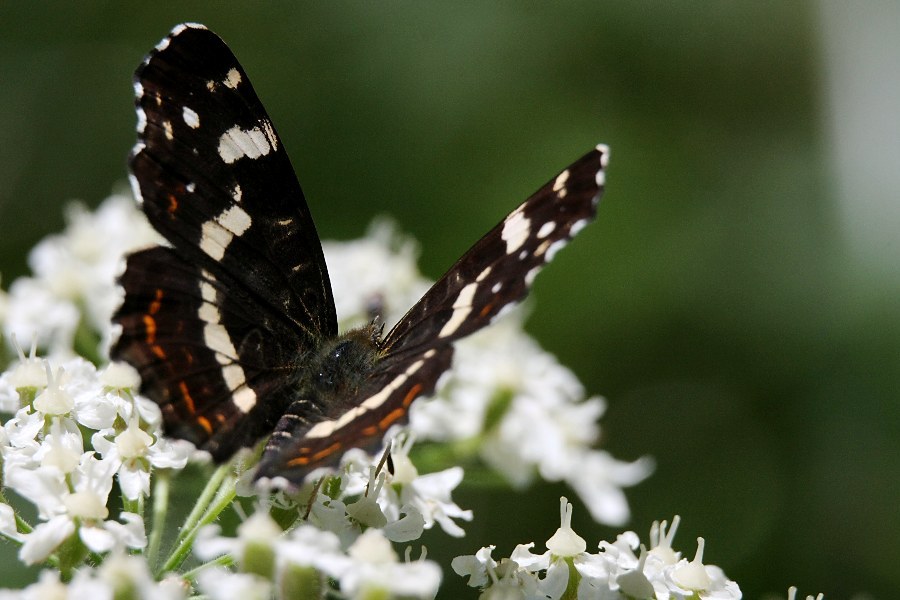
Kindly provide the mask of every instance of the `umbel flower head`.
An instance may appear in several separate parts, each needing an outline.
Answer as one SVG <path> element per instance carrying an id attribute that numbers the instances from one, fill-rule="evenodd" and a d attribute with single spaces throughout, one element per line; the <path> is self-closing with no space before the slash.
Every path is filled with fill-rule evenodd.
<path id="1" fill-rule="evenodd" d="M 266 597 L 429 598 L 435 596 L 443 574 L 422 548 L 410 553 L 423 531 L 434 527 L 451 536 L 463 536 L 474 511 L 457 506 L 451 494 L 465 479 L 460 462 L 494 470 L 511 484 L 521 488 L 538 479 L 568 482 L 581 496 L 595 518 L 606 523 L 621 523 L 629 514 L 622 488 L 648 476 L 650 462 L 623 463 L 595 448 L 604 404 L 600 398 L 587 399 L 576 377 L 522 331 L 523 311 L 514 311 L 492 327 L 458 345 L 455 368 L 443 378 L 434 397 L 416 402 L 409 427 L 390 430 L 393 470 L 377 469 L 377 458 L 355 449 L 346 453 L 335 473 L 315 472 L 295 495 L 280 491 L 267 495 L 249 487 L 244 455 L 213 471 L 206 456 L 185 442 L 163 436 L 159 406 L 138 394 L 139 378 L 133 368 L 103 360 L 112 333 L 107 324 L 120 295 L 112 283 L 122 254 L 157 238 L 128 199 L 114 195 L 93 213 L 79 207 L 71 210 L 67 230 L 40 243 L 31 254 L 33 276 L 14 281 L 0 297 L 0 322 L 16 358 L 0 375 L 0 451 L 3 487 L 0 497 L 0 535 L 18 546 L 18 558 L 25 564 L 46 566 L 38 581 L 22 590 L 23 597 L 102 590 L 103 595 L 128 588 L 145 597 L 183 598 L 196 591 L 213 598 Z M 360 241 L 324 243 L 342 328 L 367 322 L 376 311 L 391 324 L 429 285 L 415 267 L 416 245 L 382 220 Z M 164 533 L 171 489 L 185 468 L 210 474 L 191 512 L 175 534 Z M 544 586 L 560 584 L 566 544 L 559 536 L 546 560 Z M 217 524 L 219 515 L 234 506 L 243 522 L 236 527 Z M 416 450 L 428 444 L 426 473 Z M 22 350 L 13 340 L 30 340 L 29 351 Z M 522 563 L 528 563 L 528 549 L 515 554 Z M 531 557 L 532 573 L 545 560 Z M 31 520 L 18 507 L 32 505 Z"/>
<path id="2" fill-rule="evenodd" d="M 456 557 L 451 565 L 457 574 L 468 578 L 468 586 L 483 589 L 483 598 L 536 598 L 558 600 L 563 598 L 573 600 L 654 598 L 658 600 L 680 600 L 697 599 L 736 600 L 742 597 L 738 584 L 727 579 L 719 567 L 702 564 L 704 540 L 698 537 L 698 547 L 693 560 L 684 559 L 671 545 L 680 518 L 676 516 L 668 532 L 666 522 L 654 523 L 651 529 L 649 549 L 639 542 L 638 535 L 630 531 L 620 534 L 614 543 L 600 542 L 596 553 L 587 552 L 587 542 L 571 528 L 572 505 L 563 497 L 560 501 L 560 528 L 545 543 L 547 550 L 542 554 L 532 554 L 533 543 L 517 545 L 510 557 L 495 561 L 491 556 L 494 546 L 482 548 L 475 555 Z"/>

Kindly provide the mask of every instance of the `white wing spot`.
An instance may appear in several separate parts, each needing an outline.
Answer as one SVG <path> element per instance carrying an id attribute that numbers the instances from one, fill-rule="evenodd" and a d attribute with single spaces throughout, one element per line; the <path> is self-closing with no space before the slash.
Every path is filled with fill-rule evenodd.
<path id="1" fill-rule="evenodd" d="M 201 249 L 216 260 L 221 260 L 227 248 L 235 236 L 240 236 L 251 226 L 251 216 L 240 206 L 234 205 L 225 210 L 213 219 L 205 222 L 202 227 L 200 245 Z"/>
<path id="2" fill-rule="evenodd" d="M 570 234 L 569 232 L 570 237 L 574 237 L 576 235 L 589 223 L 589 219 L 580 219 L 572 224 L 570 228 Z"/>
<path id="3" fill-rule="evenodd" d="M 512 254 L 522 246 L 529 236 L 531 224 L 529 219 L 525 217 L 521 207 L 506 217 L 501 234 L 502 239 L 506 242 L 506 248 L 507 254 Z"/>
<path id="4" fill-rule="evenodd" d="M 182 114 L 183 119 L 186 124 L 193 129 L 199 128 L 200 124 L 199 115 L 195 111 L 188 107 L 183 107 Z"/>
<path id="5" fill-rule="evenodd" d="M 568 240 L 566 239 L 561 239 L 551 244 L 547 251 L 545 259 L 548 262 L 552 261 L 558 251 L 562 249 L 567 244 Z"/>
<path id="6" fill-rule="evenodd" d="M 174 136 L 173 129 L 171 122 L 167 120 L 162 122 L 163 127 L 165 136 L 170 141 L 174 140 Z"/>
<path id="7" fill-rule="evenodd" d="M 488 265 L 476 278 L 476 282 L 480 282 L 484 280 L 490 274 L 492 270 L 492 266 Z"/>
<path id="8" fill-rule="evenodd" d="M 537 275 L 541 269 L 541 266 L 537 266 L 528 271 L 525 277 L 525 282 L 528 287 L 532 285 Z"/>
<path id="9" fill-rule="evenodd" d="M 231 192 L 232 197 L 236 203 L 240 203 L 242 200 L 242 190 L 239 184 L 235 184 L 235 185 Z"/>
<path id="10" fill-rule="evenodd" d="M 249 214 L 239 206 L 232 206 L 221 213 L 216 219 L 222 226 L 239 236 L 246 232 L 251 224 L 251 218 Z"/>
<path id="11" fill-rule="evenodd" d="M 608 167 L 610 151 L 608 146 L 604 144 L 598 144 L 595 149 L 601 153 L 601 169 L 596 173 L 595 178 L 598 187 L 604 187 L 605 181 L 605 169 Z"/>
<path id="12" fill-rule="evenodd" d="M 502 282 L 497 282 L 492 286 L 491 291 L 494 294 L 498 293 L 502 287 Z"/>
<path id="13" fill-rule="evenodd" d="M 526 250 L 522 250 L 519 254 L 518 256 L 519 260 L 523 260 L 527 258 L 528 256 L 528 251 Z"/>
<path id="14" fill-rule="evenodd" d="M 256 404 L 257 397 L 254 391 L 246 385 L 246 381 L 244 381 L 243 387 L 238 388 L 233 394 L 232 398 L 235 404 L 242 413 L 248 413 Z M 239 365 L 231 365 L 240 370 L 241 377 L 245 376 L 242 369 Z"/>
<path id="15" fill-rule="evenodd" d="M 554 182 L 552 190 L 558 194 L 559 198 L 563 198 L 566 196 L 567 192 L 565 185 L 569 178 L 570 174 L 569 170 L 567 168 L 558 176 Z"/>
<path id="16" fill-rule="evenodd" d="M 186 187 L 186 191 L 189 193 L 193 193 L 196 189 L 196 184 L 193 182 L 189 182 Z"/>
<path id="17" fill-rule="evenodd" d="M 137 114 L 137 123 L 136 130 L 138 134 L 143 134 L 146 128 L 147 123 L 147 119 L 146 114 L 141 108 L 137 108 L 136 112 Z"/>
<path id="18" fill-rule="evenodd" d="M 132 193 L 138 205 L 143 205 L 143 198 L 141 193 L 140 184 L 137 178 L 133 174 L 129 173 L 128 177 Z"/>
<path id="19" fill-rule="evenodd" d="M 476 281 L 463 287 L 452 306 L 454 312 L 438 334 L 439 339 L 453 334 L 465 320 L 471 311 L 473 298 L 478 285 Z"/>
<path id="20" fill-rule="evenodd" d="M 224 81 L 223 80 L 223 84 L 227 87 L 231 89 L 236 89 L 241 82 L 241 76 L 239 71 L 235 68 L 231 68 L 228 72 Z"/>
<path id="21" fill-rule="evenodd" d="M 277 150 L 278 146 L 278 139 L 273 126 L 271 122 L 267 120 L 262 121 L 262 126 L 266 136 L 272 148 Z"/>
<path id="22" fill-rule="evenodd" d="M 238 126 L 233 127 L 220 136 L 218 150 L 221 159 L 227 164 L 231 164 L 244 157 L 254 159 L 267 155 L 273 150 L 273 146 L 270 142 L 270 136 L 275 137 L 270 123 L 264 122 L 264 130 L 257 127 L 247 130 L 243 130 Z"/>
<path id="23" fill-rule="evenodd" d="M 538 238 L 542 239 L 546 237 L 552 233 L 556 228 L 556 223 L 553 221 L 548 221 L 543 224 L 539 230 L 537 234 Z"/>
<path id="24" fill-rule="evenodd" d="M 238 409 L 246 414 L 256 405 L 256 393 L 246 385 L 246 376 L 241 366 L 235 362 L 236 351 L 230 337 L 221 322 L 221 316 L 217 307 L 214 303 L 216 298 L 216 289 L 209 281 L 201 281 L 200 286 L 201 295 L 203 302 L 198 311 L 198 316 L 204 323 L 204 342 L 210 350 L 214 351 L 218 363 L 223 366 L 222 375 L 227 387 L 234 392 L 233 400 Z M 212 278 L 210 274 L 204 271 L 204 277 Z"/>

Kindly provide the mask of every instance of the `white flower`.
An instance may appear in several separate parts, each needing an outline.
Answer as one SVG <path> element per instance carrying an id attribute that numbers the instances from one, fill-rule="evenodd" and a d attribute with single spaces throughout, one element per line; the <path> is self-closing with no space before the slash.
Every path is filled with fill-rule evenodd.
<path id="1" fill-rule="evenodd" d="M 33 334 L 43 348 L 47 348 L 52 355 L 72 355 L 74 335 L 84 312 L 87 322 L 107 344 L 111 332 L 110 317 L 121 299 L 115 283 L 115 276 L 123 255 L 128 251 L 159 241 L 159 237 L 128 196 L 114 195 L 107 198 L 93 213 L 74 202 L 68 210 L 66 230 L 61 234 L 49 236 L 40 242 L 29 255 L 29 263 L 34 275 L 17 279 L 11 283 L 3 326 L 7 334 L 15 333 L 22 339 L 30 339 Z"/>
<path id="2" fill-rule="evenodd" d="M 324 241 L 322 245 L 328 269 L 338 316 L 343 330 L 366 324 L 376 316 L 389 326 L 400 318 L 428 289 L 430 283 L 421 276 L 416 265 L 417 245 L 414 241 L 397 233 L 396 228 L 389 220 L 379 220 L 372 223 L 365 237 L 357 240 L 344 242 Z"/>
<path id="3" fill-rule="evenodd" d="M 0 590 L 0 600 L 67 600 L 68 596 L 68 589 L 66 585 L 60 581 L 60 573 L 55 570 L 43 570 L 40 574 L 37 582 L 32 584 L 21 590 Z"/>
<path id="4" fill-rule="evenodd" d="M 131 598 L 147 600 L 179 600 L 187 597 L 188 587 L 170 579 L 165 579 L 160 582 L 155 581 L 146 562 L 142 557 L 130 556 L 120 553 L 113 553 L 96 569 L 79 569 L 69 586 L 69 598 Z"/>
<path id="5" fill-rule="evenodd" d="M 565 497 L 560 497 L 560 526 L 551 538 L 547 540 L 546 546 L 553 556 L 560 557 L 574 557 L 586 551 L 586 542 L 571 527 L 571 522 L 573 507 Z"/>
<path id="6" fill-rule="evenodd" d="M 212 567 L 203 570 L 196 576 L 201 590 L 212 600 L 269 600 L 272 596 L 271 590 L 272 586 L 271 582 L 266 579 L 253 574 L 231 572 L 224 568 Z"/>
<path id="7" fill-rule="evenodd" d="M 123 430 L 117 433 L 112 429 L 101 430 L 92 436 L 92 446 L 107 460 L 117 465 L 117 478 L 123 493 L 130 501 L 149 494 L 149 485 L 151 468 L 168 468 L 183 469 L 194 449 L 192 445 L 183 441 L 163 438 L 157 429 L 153 436 L 141 427 L 139 416 L 135 410 L 129 421 L 129 425 Z"/>
<path id="8" fill-rule="evenodd" d="M 487 586 L 490 580 L 490 571 L 495 570 L 498 564 L 490 555 L 497 548 L 494 545 L 480 548 L 474 555 L 468 555 L 455 557 L 451 562 L 451 567 L 458 575 L 469 578 L 467 584 L 471 587 L 483 588 Z"/>
<path id="9" fill-rule="evenodd" d="M 349 549 L 349 554 L 354 563 L 340 578 L 340 590 L 350 598 L 357 599 L 392 597 L 419 598 L 432 598 L 436 595 L 441 579 L 441 570 L 435 562 L 423 559 L 400 563 L 387 538 L 377 529 L 367 529 Z"/>
<path id="10" fill-rule="evenodd" d="M 220 530 L 217 525 L 209 525 L 201 529 L 194 544 L 194 552 L 202 559 L 207 560 L 223 554 L 228 554 L 234 557 L 242 571 L 253 573 L 262 577 L 271 578 L 275 571 L 276 564 L 275 547 L 284 532 L 265 510 L 258 509 L 239 526 L 236 539 L 219 535 Z"/>
<path id="11" fill-rule="evenodd" d="M 451 467 L 442 471 L 421 476 L 409 457 L 415 436 L 399 436 L 399 443 L 393 444 L 392 455 L 395 468 L 390 487 L 385 491 L 394 510 L 388 510 L 388 515 L 392 520 L 397 518 L 397 508 L 404 512 L 420 515 L 423 528 L 430 529 L 437 522 L 448 535 L 461 538 L 465 532 L 454 520 L 472 521 L 473 511 L 460 508 L 451 498 L 452 491 L 463 481 L 463 469 L 459 467 Z"/>
<path id="12" fill-rule="evenodd" d="M 647 456 L 630 463 L 615 459 L 609 453 L 599 450 L 586 450 L 577 454 L 577 463 L 564 479 L 585 504 L 591 515 L 596 521 L 613 525 L 624 524 L 630 517 L 630 511 L 622 488 L 635 485 L 647 478 L 653 469 L 654 461 Z"/>
<path id="13" fill-rule="evenodd" d="M 36 356 L 37 339 L 33 339 L 29 355 L 25 356 L 14 335 L 10 337 L 12 344 L 18 355 L 18 361 L 0 375 L 0 413 L 14 413 L 23 405 L 20 390 L 27 394 L 47 385 L 47 371 L 43 361 Z"/>
<path id="14" fill-rule="evenodd" d="M 794 585 L 788 588 L 788 597 L 787 595 L 788 600 L 796 600 L 797 589 Z M 806 600 L 824 600 L 824 594 L 820 593 L 816 596 L 808 595 L 806 596 Z"/>
<path id="15" fill-rule="evenodd" d="M 528 485 L 538 474 L 546 481 L 566 481 L 582 498 L 594 518 L 602 523 L 617 524 L 625 522 L 629 514 L 627 502 L 621 488 L 638 483 L 649 475 L 652 465 L 648 458 L 629 463 L 614 460 L 608 453 L 592 449 L 599 437 L 598 420 L 606 408 L 600 397 L 585 399 L 583 388 L 572 373 L 537 345 L 521 328 L 521 311 L 513 311 L 485 329 L 457 343 L 454 367 L 441 381 L 436 398 L 412 404 L 410 430 L 421 438 L 442 441 L 463 440 L 482 436 L 479 452 L 483 460 L 519 488 Z"/>
<path id="16" fill-rule="evenodd" d="M 8 486 L 37 507 L 42 522 L 35 526 L 32 532 L 24 535 L 25 539 L 20 551 L 20 558 L 27 564 L 34 564 L 45 559 L 66 539 L 76 531 L 76 521 L 79 536 L 84 544 L 93 552 L 106 552 L 118 547 L 141 548 L 145 543 L 143 520 L 137 515 L 125 512 L 120 515 L 124 523 L 106 519 L 109 513 L 106 505 L 111 488 L 114 466 L 111 462 L 98 460 L 89 453 L 85 453 L 76 469 L 66 475 L 56 466 L 42 466 L 31 469 L 21 467 L 5 469 L 5 479 Z M 71 481 L 71 491 L 66 481 Z"/>
<path id="17" fill-rule="evenodd" d="M 304 524 L 292 530 L 288 536 L 276 540 L 276 555 L 281 563 L 280 569 L 285 569 L 289 566 L 311 567 L 333 578 L 340 578 L 352 565 L 352 560 L 341 551 L 341 542 L 337 535 L 329 531 L 323 531 L 313 526 Z"/>
<path id="18" fill-rule="evenodd" d="M 22 541 L 23 537 L 21 533 L 18 532 L 15 518 L 15 514 L 11 506 L 0 502 L 0 535 L 16 541 Z"/>
<path id="19" fill-rule="evenodd" d="M 57 296 L 46 280 L 21 277 L 12 282 L 8 296 L 7 319 L 3 324 L 6 338 L 14 335 L 21 339 L 30 339 L 33 335 L 41 347 L 47 349 L 51 354 L 68 356 L 72 354 L 75 333 L 80 317 L 77 307 L 71 300 Z"/>
<path id="20" fill-rule="evenodd" d="M 531 552 L 532 544 L 518 545 L 509 558 L 496 562 L 489 556 L 494 547 L 483 548 L 474 556 L 455 557 L 451 565 L 458 575 L 469 576 L 468 585 L 486 590 L 482 597 L 504 597 L 558 599 L 574 585 L 579 599 L 655 598 L 659 600 L 737 600 L 742 596 L 737 584 L 727 579 L 719 567 L 702 564 L 703 543 L 701 538 L 694 561 L 686 561 L 673 551 L 671 545 L 678 518 L 667 533 L 665 523 L 654 523 L 651 532 L 651 551 L 642 548 L 640 559 L 633 552 L 639 545 L 639 539 L 632 531 L 621 534 L 614 543 L 603 542 L 599 544 L 600 552 L 596 554 L 586 553 L 586 542 L 571 529 L 571 505 L 561 497 L 561 526 L 547 542 L 548 552 L 537 556 Z"/>

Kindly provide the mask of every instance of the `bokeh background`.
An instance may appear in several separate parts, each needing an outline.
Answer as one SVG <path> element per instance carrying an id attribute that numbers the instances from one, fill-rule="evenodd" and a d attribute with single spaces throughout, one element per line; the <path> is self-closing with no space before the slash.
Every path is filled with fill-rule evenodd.
<path id="1" fill-rule="evenodd" d="M 130 74 L 149 49 L 179 21 L 204 21 L 228 42 L 249 72 L 291 155 L 324 238 L 357 238 L 374 216 L 387 213 L 422 243 L 422 270 L 436 278 L 464 249 L 546 179 L 601 140 L 613 148 L 607 191 L 598 220 L 537 279 L 528 330 L 577 373 L 590 393 L 608 397 L 603 445 L 619 458 L 656 457 L 657 473 L 629 493 L 634 527 L 645 539 L 651 520 L 683 516 L 676 545 L 692 554 L 697 534 L 707 537 L 706 561 L 721 565 L 753 600 L 798 585 L 803 593 L 825 592 L 827 598 L 896 597 L 900 594 L 900 300 L 897 232 L 900 221 L 900 3 L 782 2 L 322 3 L 223 4 L 5 3 L 0 7 L 0 267 L 4 285 L 26 271 L 26 252 L 38 239 L 63 227 L 63 205 L 74 197 L 94 206 L 125 179 L 125 157 L 135 138 Z M 495 542 L 506 557 L 516 542 L 545 541 L 558 525 L 558 485 L 521 492 L 466 487 L 457 494 L 459 504 L 477 509 L 463 541 L 432 535 L 428 554 L 442 561 Z M 576 500 L 576 529 L 593 544 L 617 532 L 592 523 Z M 444 597 L 475 597 L 450 573 Z M 0 556 L 13 556 L 14 548 L 2 543 Z M 0 584 L 17 580 L 6 570 Z"/>

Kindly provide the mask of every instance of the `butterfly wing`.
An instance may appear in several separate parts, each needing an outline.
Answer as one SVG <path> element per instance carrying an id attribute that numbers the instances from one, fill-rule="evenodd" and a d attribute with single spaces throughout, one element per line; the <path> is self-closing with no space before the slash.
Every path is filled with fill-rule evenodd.
<path id="1" fill-rule="evenodd" d="M 580 229 L 594 218 L 603 188 L 609 149 L 600 145 L 564 170 L 540 189 L 470 248 L 393 328 L 383 342 L 384 355 L 373 374 L 359 390 L 356 397 L 342 413 L 316 423 L 308 423 L 296 417 L 290 408 L 279 424 L 267 447 L 257 474 L 258 478 L 281 477 L 298 484 L 311 467 L 334 461 L 348 446 L 361 446 L 377 442 L 390 425 L 405 421 L 411 403 L 416 397 L 432 393 L 440 375 L 449 368 L 453 351 L 452 342 L 485 326 L 505 308 L 521 300 L 526 294 L 538 272 Z"/>
<path id="2" fill-rule="evenodd" d="M 477 242 L 426 293 L 389 332 L 385 339 L 385 346 L 390 354 L 416 353 L 427 347 L 451 342 L 472 333 L 488 324 L 500 311 L 524 298 L 538 272 L 587 224 L 594 219 L 604 184 L 609 151 L 605 145 L 599 145 L 543 186 Z"/>
<path id="3" fill-rule="evenodd" d="M 293 168 L 269 118 L 238 61 L 220 38 L 201 25 L 180 25 L 154 49 L 135 74 L 138 140 L 130 159 L 133 189 L 152 225 L 173 245 L 132 254 L 121 281 L 127 296 L 113 321 L 122 325 L 122 334 L 110 354 L 132 363 L 142 373 L 143 392 L 161 405 L 169 432 L 194 441 L 221 459 L 268 432 L 289 401 L 289 391 L 299 358 L 323 338 L 337 334 L 335 307 L 319 238 Z"/>

